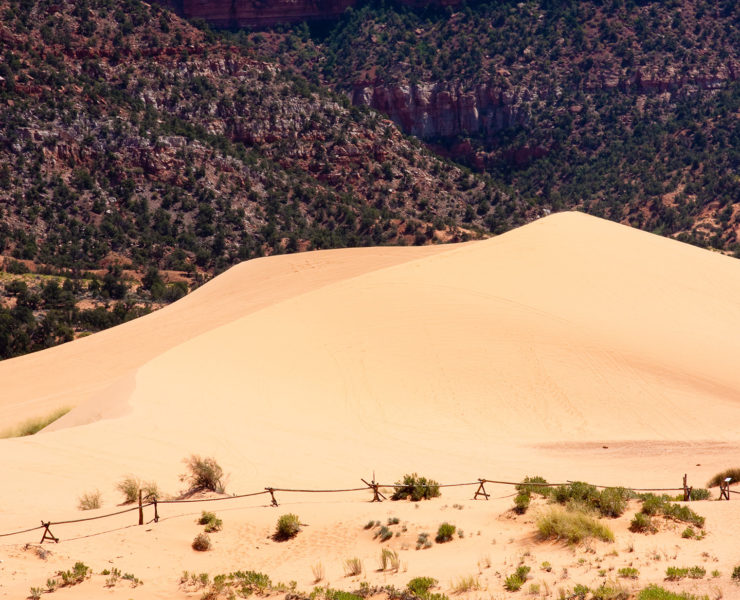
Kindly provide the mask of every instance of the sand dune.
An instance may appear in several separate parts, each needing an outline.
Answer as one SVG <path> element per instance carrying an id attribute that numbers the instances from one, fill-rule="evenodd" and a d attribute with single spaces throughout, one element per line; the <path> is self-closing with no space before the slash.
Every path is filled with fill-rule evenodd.
<path id="1" fill-rule="evenodd" d="M 487 241 L 429 248 L 354 249 L 261 259 L 235 267 L 178 303 L 141 320 L 54 349 L 0 364 L 3 388 L 0 410 L 4 424 L 65 403 L 79 405 L 53 429 L 30 438 L 0 441 L 6 477 L 23 482 L 23 499 L 6 487 L 0 494 L 0 530 L 37 520 L 40 511 L 73 514 L 78 493 L 95 486 L 112 499 L 114 483 L 128 472 L 155 479 L 168 491 L 177 490 L 182 458 L 193 452 L 216 456 L 230 473 L 230 489 L 236 492 L 279 486 L 353 485 L 376 470 L 386 482 L 410 471 L 421 471 L 444 481 L 466 481 L 480 476 L 517 478 L 537 472 L 551 479 L 589 479 L 597 483 L 638 485 L 677 484 L 686 471 L 696 484 L 740 457 L 740 261 L 578 213 L 560 213 Z"/>

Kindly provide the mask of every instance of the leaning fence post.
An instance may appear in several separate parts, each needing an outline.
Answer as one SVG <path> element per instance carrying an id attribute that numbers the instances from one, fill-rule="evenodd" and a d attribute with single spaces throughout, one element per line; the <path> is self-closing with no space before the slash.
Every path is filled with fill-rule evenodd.
<path id="1" fill-rule="evenodd" d="M 371 483 L 368 482 L 361 478 L 361 481 L 366 485 L 373 490 L 373 498 L 370 502 L 382 502 L 383 499 L 387 499 L 380 491 L 379 493 L 379 488 L 380 484 L 374 481 L 374 477 Z"/>
<path id="2" fill-rule="evenodd" d="M 154 514 L 154 522 L 158 524 L 159 519 L 157 503 L 157 499 L 155 495 L 153 498 Z"/>
<path id="3" fill-rule="evenodd" d="M 489 499 L 489 495 L 486 491 L 484 487 L 485 479 L 478 479 L 479 483 L 479 486 L 477 490 L 474 495 L 474 500 L 478 499 L 479 495 L 484 496 L 487 501 Z"/>
<path id="4" fill-rule="evenodd" d="M 264 489 L 269 492 L 271 496 L 271 506 L 275 507 L 279 506 L 277 501 L 274 495 L 274 488 L 269 487 Z"/>
<path id="5" fill-rule="evenodd" d="M 45 528 L 42 538 L 40 542 L 41 543 L 48 539 L 54 541 L 55 543 L 59 543 L 59 539 L 54 536 L 50 531 L 49 527 L 52 522 L 45 522 L 41 521 L 42 526 Z"/>

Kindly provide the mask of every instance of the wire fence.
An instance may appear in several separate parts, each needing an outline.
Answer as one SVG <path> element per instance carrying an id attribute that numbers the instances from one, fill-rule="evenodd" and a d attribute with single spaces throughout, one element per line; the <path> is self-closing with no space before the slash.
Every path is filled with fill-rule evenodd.
<path id="1" fill-rule="evenodd" d="M 60 540 L 51 533 L 50 528 L 60 526 L 104 519 L 135 511 L 139 511 L 139 525 L 143 525 L 143 509 L 154 506 L 154 517 L 149 523 L 159 521 L 159 506 L 163 505 L 225 501 L 265 495 L 270 495 L 272 506 L 279 506 L 274 493 L 316 493 L 325 494 L 334 493 L 373 492 L 372 502 L 381 501 L 385 498 L 380 490 L 408 488 L 412 486 L 403 483 L 383 484 L 374 481 L 368 482 L 363 479 L 364 487 L 332 489 L 307 489 L 267 487 L 260 491 L 209 498 L 185 498 L 161 500 L 155 498 L 144 501 L 140 500 L 138 504 L 129 508 L 101 515 L 58 521 L 41 521 L 41 525 L 21 530 L 0 534 L 0 538 L 21 535 L 35 531 L 44 530 L 41 543 L 48 540 L 59 542 Z M 473 500 L 484 499 L 502 499 L 515 496 L 518 492 L 493 498 L 485 489 L 486 484 L 496 485 L 517 486 L 518 490 L 528 487 L 554 487 L 567 486 L 577 482 L 569 480 L 563 483 L 517 482 L 482 478 L 472 482 L 439 484 L 429 483 L 426 487 L 448 488 L 453 487 L 478 486 L 473 496 Z M 598 489 L 615 489 L 620 487 L 635 492 L 683 492 L 685 500 L 690 498 L 691 488 L 686 485 L 685 478 L 683 487 L 667 488 L 638 488 L 623 486 L 592 485 Z M 724 498 L 729 499 L 729 494 L 740 494 L 740 491 L 726 489 L 728 493 Z"/>

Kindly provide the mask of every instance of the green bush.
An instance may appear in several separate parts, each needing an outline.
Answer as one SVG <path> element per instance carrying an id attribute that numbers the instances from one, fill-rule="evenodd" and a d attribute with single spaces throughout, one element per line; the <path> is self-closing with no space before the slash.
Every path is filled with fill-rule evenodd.
<path id="1" fill-rule="evenodd" d="M 300 521 L 297 515 L 291 513 L 280 516 L 276 525 L 276 530 L 274 536 L 275 540 L 287 540 L 296 536 L 300 530 Z"/>
<path id="2" fill-rule="evenodd" d="M 415 473 L 404 475 L 403 480 L 395 483 L 397 487 L 391 498 L 392 500 L 409 499 L 416 501 L 438 497 L 441 495 L 438 482 L 419 476 Z"/>
<path id="3" fill-rule="evenodd" d="M 429 592 L 430 589 L 438 583 L 436 579 L 429 577 L 418 577 L 411 580 L 407 583 L 407 590 L 419 598 L 425 598 Z"/>
<path id="4" fill-rule="evenodd" d="M 522 491 L 514 498 L 514 511 L 518 514 L 524 514 L 529 507 L 531 499 L 531 494 L 527 491 Z"/>
<path id="5" fill-rule="evenodd" d="M 608 488 L 601 491 L 598 498 L 598 507 L 599 511 L 602 516 L 615 518 L 621 516 L 624 512 L 627 506 L 627 502 L 633 493 L 622 487 L 615 488 Z"/>
<path id="6" fill-rule="evenodd" d="M 699 566 L 694 566 L 689 568 L 688 573 L 689 578 L 696 579 L 700 579 L 706 577 L 706 568 Z"/>
<path id="7" fill-rule="evenodd" d="M 380 528 L 374 537 L 379 538 L 381 542 L 385 542 L 393 537 L 393 532 L 386 526 L 381 526 Z"/>
<path id="8" fill-rule="evenodd" d="M 545 497 L 550 497 L 553 492 L 553 487 L 548 486 L 546 479 L 540 476 L 528 476 L 523 479 L 521 483 L 516 485 L 515 489 L 520 492 L 536 493 Z"/>
<path id="9" fill-rule="evenodd" d="M 707 487 L 711 488 L 714 487 L 718 487 L 727 477 L 731 478 L 731 483 L 740 482 L 740 468 L 730 468 L 715 475 L 711 478 L 707 484 Z"/>
<path id="10" fill-rule="evenodd" d="M 666 580 L 673 581 L 679 580 L 688 576 L 689 572 L 689 568 L 671 566 L 666 569 Z"/>
<path id="11" fill-rule="evenodd" d="M 740 581 L 740 565 L 736 566 L 735 566 L 732 573 L 731 578 L 732 579 L 736 581 Z"/>
<path id="12" fill-rule="evenodd" d="M 700 528 L 704 527 L 705 519 L 696 513 L 687 506 L 678 504 L 671 502 L 669 497 L 665 495 L 659 496 L 651 494 L 644 494 L 639 497 L 642 499 L 642 513 L 649 515 L 655 515 L 660 514 L 677 521 L 686 522 L 694 525 Z"/>
<path id="13" fill-rule="evenodd" d="M 192 548 L 197 551 L 206 551 L 211 548 L 211 544 L 210 537 L 204 533 L 199 533 L 194 539 L 192 543 Z"/>
<path id="14" fill-rule="evenodd" d="M 530 566 L 520 565 L 515 572 L 505 578 L 504 586 L 507 591 L 518 591 L 527 580 Z"/>
<path id="15" fill-rule="evenodd" d="M 644 513 L 640 512 L 636 513 L 630 524 L 629 530 L 638 533 L 652 532 L 655 531 L 655 528 L 650 517 Z"/>
<path id="16" fill-rule="evenodd" d="M 637 579 L 639 575 L 639 569 L 632 567 L 623 567 L 618 570 L 618 576 L 624 578 Z"/>
<path id="17" fill-rule="evenodd" d="M 208 490 L 223 494 L 225 490 L 225 484 L 223 480 L 224 475 L 223 471 L 214 458 L 210 457 L 203 458 L 197 455 L 192 455 L 188 458 L 183 460 L 188 468 L 188 473 L 181 475 L 180 480 L 189 484 L 189 491 L 195 491 Z"/>
<path id="18" fill-rule="evenodd" d="M 559 508 L 554 508 L 540 516 L 537 520 L 537 528 L 542 538 L 549 539 L 565 540 L 571 543 L 577 543 L 591 537 L 610 542 L 614 541 L 614 535 L 610 528 L 581 511 L 569 511 Z"/>
<path id="19" fill-rule="evenodd" d="M 445 522 L 440 525 L 435 539 L 436 543 L 443 543 L 451 540 L 456 530 L 456 526 Z"/>
<path id="20" fill-rule="evenodd" d="M 61 571 L 57 574 L 62 577 L 62 586 L 71 586 L 80 583 L 86 579 L 91 570 L 88 566 L 78 560 L 71 571 Z"/>
<path id="21" fill-rule="evenodd" d="M 595 486 L 582 482 L 577 481 L 567 485 L 559 486 L 553 491 L 553 498 L 557 503 L 564 504 L 571 500 L 594 508 L 598 508 L 598 502 L 600 494 Z"/>
<path id="22" fill-rule="evenodd" d="M 205 532 L 208 533 L 216 532 L 221 530 L 223 524 L 222 520 L 215 515 L 215 513 L 203 511 L 201 516 L 198 520 L 199 525 L 205 525 Z"/>

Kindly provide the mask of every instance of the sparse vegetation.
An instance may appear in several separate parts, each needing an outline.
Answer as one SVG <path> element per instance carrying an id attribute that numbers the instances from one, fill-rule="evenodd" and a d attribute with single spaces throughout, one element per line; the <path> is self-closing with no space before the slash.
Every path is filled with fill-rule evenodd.
<path id="1" fill-rule="evenodd" d="M 434 480 L 414 474 L 406 474 L 401 481 L 396 482 L 396 488 L 391 498 L 393 500 L 409 499 L 416 502 L 425 499 L 437 497 L 441 495 L 438 482 Z"/>
<path id="2" fill-rule="evenodd" d="M 633 579 L 637 579 L 639 575 L 639 569 L 632 567 L 623 567 L 617 570 L 618 576 L 624 578 Z"/>
<path id="3" fill-rule="evenodd" d="M 439 526 L 435 540 L 438 543 L 443 543 L 447 542 L 451 540 L 456 530 L 456 526 L 445 522 Z"/>
<path id="4" fill-rule="evenodd" d="M 312 566 L 312 572 L 314 579 L 314 583 L 318 583 L 324 579 L 325 573 L 323 564 L 320 561 Z"/>
<path id="5" fill-rule="evenodd" d="M 381 526 L 379 530 L 376 533 L 374 537 L 379 538 L 380 542 L 385 542 L 393 537 L 393 532 L 389 528 L 385 526 Z"/>
<path id="6" fill-rule="evenodd" d="M 298 516 L 292 513 L 287 513 L 278 518 L 274 535 L 275 540 L 284 541 L 293 538 L 300 532 L 300 520 Z"/>
<path id="7" fill-rule="evenodd" d="M 207 551 L 211 549 L 211 541 L 209 536 L 204 533 L 199 533 L 194 539 L 192 543 L 192 548 L 197 551 Z"/>
<path id="8" fill-rule="evenodd" d="M 400 565 L 400 561 L 398 553 L 395 551 L 387 548 L 383 548 L 380 557 L 380 570 L 385 572 L 389 570 L 394 572 L 398 572 Z"/>
<path id="9" fill-rule="evenodd" d="M 697 596 L 684 591 L 679 593 L 670 591 L 654 584 L 640 591 L 637 596 L 637 600 L 709 600 L 709 596 Z"/>
<path id="10" fill-rule="evenodd" d="M 740 565 L 738 565 L 733 568 L 732 576 L 731 574 L 731 579 L 737 582 L 740 582 Z"/>
<path id="11" fill-rule="evenodd" d="M 356 576 L 362 574 L 362 561 L 358 558 L 354 557 L 345 560 L 344 565 L 345 572 L 346 576 Z"/>
<path id="12" fill-rule="evenodd" d="M 45 416 L 33 418 L 25 421 L 16 427 L 4 431 L 0 433 L 0 439 L 28 436 L 35 434 L 68 413 L 71 409 L 64 407 L 56 410 Z"/>
<path id="13" fill-rule="evenodd" d="M 478 590 L 480 586 L 478 578 L 473 575 L 467 576 L 462 576 L 458 578 L 452 587 L 455 593 L 460 594 L 468 592 L 474 590 Z"/>
<path id="14" fill-rule="evenodd" d="M 646 514 L 642 512 L 636 513 L 631 522 L 629 527 L 630 531 L 638 533 L 653 532 L 656 530 L 651 518 Z"/>
<path id="15" fill-rule="evenodd" d="M 138 502 L 139 491 L 142 491 L 142 500 L 146 502 L 160 498 L 161 494 L 156 482 L 142 482 L 133 475 L 129 475 L 117 484 L 116 488 L 124 497 L 123 504 L 128 504 Z"/>
<path id="16" fill-rule="evenodd" d="M 78 500 L 78 510 L 90 510 L 99 509 L 102 505 L 102 497 L 100 491 L 96 490 L 95 491 L 87 492 L 80 496 Z"/>
<path id="17" fill-rule="evenodd" d="M 417 537 L 416 550 L 429 548 L 433 545 L 431 540 L 429 538 L 429 533 L 420 533 Z"/>
<path id="18" fill-rule="evenodd" d="M 182 461 L 187 465 L 188 472 L 180 476 L 180 480 L 187 483 L 189 487 L 189 492 L 202 491 L 207 490 L 219 493 L 224 493 L 225 489 L 224 475 L 223 470 L 213 457 L 201 457 L 197 455 L 192 455 Z"/>
<path id="19" fill-rule="evenodd" d="M 205 525 L 205 532 L 208 533 L 216 532 L 221 530 L 223 525 L 222 520 L 215 515 L 215 513 L 211 512 L 203 511 L 200 518 L 198 520 L 199 525 Z"/>
<path id="20" fill-rule="evenodd" d="M 718 487 L 725 479 L 729 478 L 731 479 L 730 483 L 740 482 L 740 468 L 730 468 L 716 474 L 711 478 L 707 484 L 707 488 Z"/>
<path id="21" fill-rule="evenodd" d="M 640 497 L 642 501 L 642 508 L 641 512 L 636 514 L 631 523 L 630 529 L 635 532 L 646 532 L 655 531 L 655 527 L 650 518 L 650 516 L 662 514 L 666 517 L 676 521 L 689 523 L 699 528 L 703 528 L 705 519 L 685 505 L 681 505 L 671 502 L 668 496 L 659 496 L 652 494 L 642 494 Z"/>
<path id="22" fill-rule="evenodd" d="M 524 514 L 529 507 L 531 499 L 531 495 L 529 491 L 524 490 L 518 493 L 514 500 L 514 511 L 518 514 Z"/>
<path id="23" fill-rule="evenodd" d="M 614 535 L 610 528 L 582 511 L 576 510 L 570 511 L 560 508 L 552 508 L 547 512 L 542 514 L 537 520 L 537 528 L 542 538 L 564 540 L 570 543 L 577 543 L 591 537 L 610 542 L 614 541 Z"/>
<path id="24" fill-rule="evenodd" d="M 516 571 L 505 578 L 504 585 L 505 589 L 512 592 L 517 591 L 521 588 L 528 579 L 528 575 L 531 569 L 529 566 L 521 565 L 516 570 Z"/>
<path id="25" fill-rule="evenodd" d="M 61 587 L 73 586 L 82 582 L 88 577 L 91 572 L 91 568 L 79 561 L 75 563 L 75 564 L 72 570 L 60 571 L 58 573 L 62 580 Z"/>
<path id="26" fill-rule="evenodd" d="M 439 581 L 430 577 L 418 577 L 410 580 L 406 586 L 409 592 L 420 598 L 426 598 L 431 588 L 435 586 Z"/>

